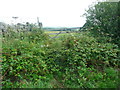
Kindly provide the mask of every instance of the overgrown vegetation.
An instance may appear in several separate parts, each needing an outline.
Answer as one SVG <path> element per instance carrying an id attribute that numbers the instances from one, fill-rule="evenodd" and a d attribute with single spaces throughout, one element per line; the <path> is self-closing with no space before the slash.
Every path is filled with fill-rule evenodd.
<path id="1" fill-rule="evenodd" d="M 120 48 L 120 26 L 119 28 L 120 20 L 120 2 L 99 2 L 93 6 L 90 7 L 88 11 L 87 11 L 85 15 L 87 19 L 87 21 L 85 25 L 84 24 L 84 28 L 88 28 L 86 29 L 90 28 L 89 29 L 94 36 L 97 37 L 107 37 L 107 38 L 109 41 L 110 42 L 114 43 L 118 45 Z"/>
<path id="2" fill-rule="evenodd" d="M 3 76 L 2 78 L 3 88 L 23 87 L 24 88 L 31 87 L 35 88 L 36 87 L 42 88 L 59 87 L 59 88 L 66 87 L 74 88 L 85 87 L 93 88 L 100 87 L 117 87 L 118 85 L 119 78 L 118 76 L 119 68 L 118 64 L 120 59 L 119 51 L 117 45 L 108 43 L 98 43 L 96 39 L 94 37 L 90 36 L 90 32 L 82 32 L 79 34 L 68 36 L 64 36 L 55 40 L 50 40 L 48 39 L 46 34 L 40 31 L 28 32 L 24 33 L 20 33 L 21 36 L 15 37 L 17 38 L 12 39 L 8 37 L 7 38 L 3 38 L 3 44 L 2 59 L 3 57 L 2 66 L 2 70 Z M 24 38 L 21 40 L 22 35 Z M 17 35 L 17 33 L 15 34 L 13 35 Z M 13 36 L 12 33 L 11 36 Z"/>
<path id="3" fill-rule="evenodd" d="M 97 34 L 91 30 L 95 29 L 94 30 L 94 31 L 98 30 L 98 26 L 101 31 L 102 32 L 103 31 L 102 26 L 95 25 L 92 23 L 95 26 L 87 27 L 87 29 L 88 29 L 92 27 L 93 29 L 83 32 L 71 34 L 66 36 L 66 35 L 54 39 L 50 39 L 47 34 L 45 34 L 42 30 L 34 28 L 32 31 L 20 32 L 19 33 L 10 31 L 2 38 L 2 78 L 1 76 L 3 88 L 82 88 L 118 88 L 120 84 L 119 71 L 120 73 L 120 51 L 119 44 L 115 42 L 116 43 L 111 43 L 110 38 L 116 40 L 112 37 L 107 37 L 103 35 L 101 38 L 100 36 L 97 38 L 92 35 L 94 34 L 99 35 L 98 31 Z M 97 27 L 96 29 L 94 28 Z"/>

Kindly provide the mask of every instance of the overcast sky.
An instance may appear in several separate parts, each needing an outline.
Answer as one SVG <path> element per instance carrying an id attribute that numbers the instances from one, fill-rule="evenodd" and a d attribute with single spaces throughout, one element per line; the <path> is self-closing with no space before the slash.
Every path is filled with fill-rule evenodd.
<path id="1" fill-rule="evenodd" d="M 31 22 L 36 23 L 37 21 L 37 17 L 39 17 L 40 22 L 42 22 L 44 27 L 78 27 L 83 26 L 83 25 L 85 22 L 85 18 L 81 17 L 80 16 L 85 13 L 85 9 L 88 9 L 88 6 L 92 4 L 94 2 L 98 0 L 0 0 L 0 22 L 5 22 L 9 23 L 16 22 L 11 18 L 14 16 L 20 17 L 15 21 L 18 22 Z"/>

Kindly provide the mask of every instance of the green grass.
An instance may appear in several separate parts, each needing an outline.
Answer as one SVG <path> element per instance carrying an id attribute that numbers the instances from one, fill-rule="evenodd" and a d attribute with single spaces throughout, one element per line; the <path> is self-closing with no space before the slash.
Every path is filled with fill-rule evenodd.
<path id="1" fill-rule="evenodd" d="M 58 36 L 58 37 L 62 37 L 62 36 L 76 35 L 77 33 L 72 32 L 72 33 L 60 33 L 60 31 L 45 31 L 46 34 L 48 34 L 50 37 L 55 37 L 57 34 L 54 34 L 52 35 L 52 33 L 60 33 Z M 62 32 L 66 32 L 66 31 L 62 31 Z M 50 35 L 49 34 L 50 34 Z"/>

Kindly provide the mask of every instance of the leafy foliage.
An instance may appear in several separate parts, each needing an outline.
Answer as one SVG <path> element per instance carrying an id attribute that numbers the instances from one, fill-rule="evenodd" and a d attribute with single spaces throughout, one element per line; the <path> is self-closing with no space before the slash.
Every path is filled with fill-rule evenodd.
<path id="1" fill-rule="evenodd" d="M 86 87 L 91 88 L 104 87 L 102 88 L 109 87 L 116 88 L 119 84 L 118 81 L 120 80 L 118 76 L 120 55 L 119 56 L 120 51 L 117 46 L 116 44 L 98 42 L 89 32 L 81 32 L 80 34 L 76 34 L 68 36 L 64 36 L 57 39 L 51 40 L 48 37 L 43 31 L 34 30 L 31 32 L 19 33 L 19 35 L 16 33 L 11 33 L 10 36 L 3 38 L 2 63 L 2 80 L 3 88 L 30 88 L 32 87 L 37 88 L 41 87 L 46 88 L 46 87 L 61 88 L 65 87 L 69 88 L 75 88 Z"/>
<path id="2" fill-rule="evenodd" d="M 114 67 L 112 68 L 117 68 L 119 67 L 120 59 L 119 55 L 120 51 L 118 50 L 116 45 L 108 43 L 97 43 L 96 39 L 92 37 L 88 37 L 87 34 L 87 33 L 82 36 L 72 36 L 68 37 L 65 39 L 63 39 L 61 43 L 57 42 L 60 44 L 60 48 L 57 44 L 57 47 L 53 48 L 51 48 L 52 46 L 49 46 L 46 54 L 46 58 L 45 60 L 48 67 L 49 65 L 48 69 L 56 78 L 61 77 L 61 79 L 60 79 L 62 83 L 69 83 L 66 85 L 73 85 L 72 81 L 73 82 L 78 86 L 74 86 L 77 87 L 97 87 L 95 83 L 96 82 L 104 82 L 100 80 L 103 79 L 104 75 L 102 75 L 102 71 L 105 75 L 106 71 L 104 71 L 105 68 Z M 85 84 L 89 82 L 91 84 L 92 82 L 94 86 L 88 84 L 88 85 Z M 90 76 L 91 73 L 95 74 L 95 76 Z M 53 43 L 55 44 L 51 44 L 56 47 L 56 43 Z M 116 81 L 118 78 L 119 77 L 116 77 Z M 116 84 L 112 86 L 113 88 Z M 112 83 L 112 79 L 110 82 Z M 104 86 L 107 87 L 107 86 L 108 85 Z M 96 74 L 97 73 L 99 74 Z M 107 82 L 106 83 L 107 85 Z"/>
<path id="3" fill-rule="evenodd" d="M 112 39 L 111 41 L 119 45 L 120 47 L 119 39 L 120 41 L 120 31 L 119 27 L 120 15 L 120 11 L 119 13 L 120 9 L 120 2 L 99 2 L 93 6 L 92 5 L 86 13 L 87 23 L 85 25 L 86 28 L 90 28 L 94 35 L 94 36 L 99 37 L 97 36 L 111 37 Z"/>
<path id="4" fill-rule="evenodd" d="M 21 33 L 19 33 L 23 35 L 17 37 L 12 40 L 11 39 L 10 37 L 5 39 L 3 39 L 3 47 L 2 55 L 3 59 L 2 64 L 3 62 L 2 66 L 3 76 L 3 81 L 9 79 L 11 83 L 12 82 L 20 81 L 22 79 L 32 80 L 36 80 L 39 79 L 39 76 L 48 74 L 45 62 L 42 60 L 44 56 L 45 53 L 40 46 L 43 41 L 45 40 L 46 35 L 42 34 L 43 33 L 40 31 L 35 32 L 31 32 Z M 21 37 L 23 37 L 25 38 L 21 40 Z M 12 36 L 13 34 L 17 35 L 18 34 L 13 33 Z M 32 41 L 31 39 L 32 36 Z M 25 36 L 26 34 L 26 38 Z M 44 39 L 42 39 L 43 37 Z M 7 42 L 8 41 L 10 42 Z"/>
<path id="5" fill-rule="evenodd" d="M 81 88 L 79 87 L 86 88 L 116 88 L 120 85 L 119 81 L 120 81 L 119 75 L 120 69 L 120 48 L 117 46 L 120 46 L 120 29 L 119 31 L 120 12 L 119 3 L 112 3 L 100 2 L 95 5 L 89 8 L 86 14 L 87 22 L 84 26 L 83 31 L 85 28 L 90 31 L 88 31 L 62 36 L 58 38 L 54 39 L 49 39 L 48 35 L 44 33 L 45 32 L 34 27 L 32 31 L 24 31 L 16 33 L 10 28 L 4 35 L 2 42 L 2 82 L 3 88 Z"/>

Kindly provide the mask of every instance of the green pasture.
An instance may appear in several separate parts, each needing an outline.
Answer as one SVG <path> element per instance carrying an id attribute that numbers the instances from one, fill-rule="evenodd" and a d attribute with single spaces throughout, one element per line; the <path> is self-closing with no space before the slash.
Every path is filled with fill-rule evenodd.
<path id="1" fill-rule="evenodd" d="M 44 32 L 48 34 L 53 33 L 59 33 L 62 31 L 46 31 Z M 61 32 L 65 32 L 66 31 L 64 31 Z"/>
<path id="2" fill-rule="evenodd" d="M 49 35 L 50 37 L 54 37 L 58 34 L 56 33 L 59 33 L 61 34 L 57 35 L 59 36 L 57 37 L 66 36 L 72 35 L 73 36 L 77 34 L 78 33 L 73 32 L 71 33 L 60 33 L 61 32 L 61 31 L 45 31 L 45 33 Z M 63 32 L 67 32 L 66 31 L 62 31 Z M 51 33 L 55 33 L 57 34 L 54 34 Z"/>

